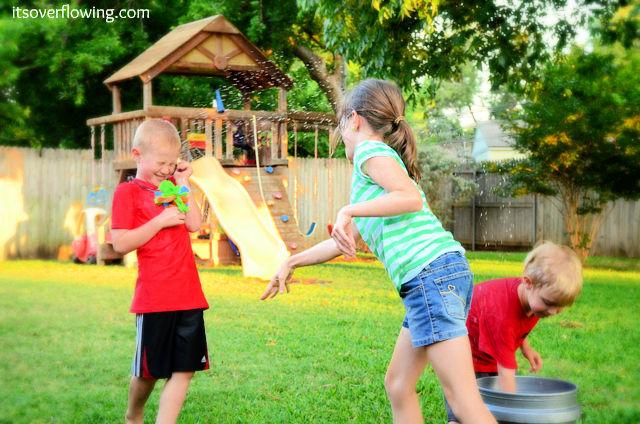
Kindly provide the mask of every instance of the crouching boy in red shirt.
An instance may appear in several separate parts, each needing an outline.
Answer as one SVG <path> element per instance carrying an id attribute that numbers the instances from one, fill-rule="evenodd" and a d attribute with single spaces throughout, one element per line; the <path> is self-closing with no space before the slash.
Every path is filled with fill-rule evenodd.
<path id="1" fill-rule="evenodd" d="M 539 371 L 542 366 L 542 357 L 527 342 L 526 337 L 535 326 L 539 319 L 555 315 L 574 302 L 582 289 L 582 267 L 579 258 L 570 248 L 549 242 L 544 242 L 534 248 L 525 259 L 523 276 L 486 281 L 474 287 L 470 311 L 466 323 L 472 351 L 474 369 L 477 378 L 487 376 L 498 376 L 500 386 L 503 391 L 516 392 L 516 375 L 517 363 L 515 355 L 518 348 L 530 364 L 532 373 Z M 445 404 L 449 423 L 458 423 L 457 419 L 445 399 Z"/>

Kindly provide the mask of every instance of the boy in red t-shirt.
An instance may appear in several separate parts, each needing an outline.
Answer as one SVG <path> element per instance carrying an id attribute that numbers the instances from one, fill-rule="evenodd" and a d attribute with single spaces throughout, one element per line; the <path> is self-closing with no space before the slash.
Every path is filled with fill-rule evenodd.
<path id="1" fill-rule="evenodd" d="M 484 282 L 474 287 L 470 311 L 466 323 L 472 351 L 474 369 L 477 378 L 487 376 L 498 376 L 500 386 L 503 391 L 516 392 L 516 375 L 517 363 L 515 354 L 518 348 L 531 365 L 531 372 L 538 372 L 542 366 L 542 357 L 527 342 L 526 337 L 535 326 L 539 319 L 558 314 L 567 306 L 572 305 L 582 288 L 582 267 L 579 258 L 570 248 L 549 242 L 543 242 L 534 248 L 525 258 L 523 277 L 497 279 Z M 458 423 L 456 418 L 445 399 L 445 403 L 449 423 Z"/>
<path id="2" fill-rule="evenodd" d="M 125 418 L 127 423 L 142 423 L 145 404 L 158 379 L 167 379 L 160 398 L 157 422 L 175 422 L 180 412 L 189 385 L 195 371 L 208 369 L 209 364 L 203 316 L 203 310 L 209 308 L 200 284 L 188 233 L 200 230 L 202 216 L 190 193 L 188 213 L 181 213 L 177 207 L 165 207 L 155 204 L 154 197 L 158 185 L 165 179 L 172 179 L 175 184 L 187 186 L 192 169 L 188 162 L 179 162 L 180 138 L 174 126 L 167 121 L 152 119 L 144 122 L 138 127 L 134 136 L 132 155 L 137 164 L 136 179 L 120 184 L 114 194 L 112 216 L 112 242 L 115 250 L 122 253 L 137 250 L 138 264 L 138 276 L 130 311 L 136 314 L 137 338 L 127 410 Z"/>

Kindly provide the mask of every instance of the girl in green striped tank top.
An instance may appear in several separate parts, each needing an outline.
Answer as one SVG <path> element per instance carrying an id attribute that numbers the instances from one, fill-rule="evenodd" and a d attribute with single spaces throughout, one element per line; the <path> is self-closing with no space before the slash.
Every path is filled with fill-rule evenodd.
<path id="1" fill-rule="evenodd" d="M 350 203 L 338 212 L 330 239 L 287 259 L 272 278 L 261 298 L 267 299 L 288 291 L 288 282 L 295 268 L 325 262 L 341 255 L 355 256 L 355 237 L 359 234 L 385 267 L 404 304 L 406 313 L 385 378 L 385 385 L 395 423 L 418 423 L 423 421 L 416 385 L 428 362 L 433 367 L 454 413 L 462 423 L 496 423 L 482 402 L 475 380 L 465 321 L 470 305 L 473 279 L 461 245 L 445 230 L 429 208 L 424 194 L 417 183 L 420 173 L 417 163 L 417 145 L 411 128 L 404 118 L 405 103 L 399 88 L 390 81 L 367 79 L 358 84 L 351 92 L 347 93 L 338 113 L 339 124 L 334 133 L 344 141 L 347 158 L 354 164 L 351 185 Z M 442 404 L 442 398 L 430 400 Z"/>

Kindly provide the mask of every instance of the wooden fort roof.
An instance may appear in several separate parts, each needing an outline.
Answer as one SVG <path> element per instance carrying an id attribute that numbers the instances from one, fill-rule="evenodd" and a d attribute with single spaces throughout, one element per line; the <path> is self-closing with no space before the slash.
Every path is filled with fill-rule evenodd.
<path id="1" fill-rule="evenodd" d="M 160 74 L 198 75 L 203 76 L 220 76 L 226 78 L 244 93 L 274 87 L 291 88 L 293 82 L 233 25 L 223 15 L 217 15 L 178 26 L 104 81 L 107 86 L 111 87 L 125 80 L 138 77 L 144 82 L 148 82 Z"/>

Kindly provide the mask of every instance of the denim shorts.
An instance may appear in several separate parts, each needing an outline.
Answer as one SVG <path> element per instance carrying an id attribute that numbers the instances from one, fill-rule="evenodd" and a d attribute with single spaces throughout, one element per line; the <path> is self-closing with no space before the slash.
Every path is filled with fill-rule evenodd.
<path id="1" fill-rule="evenodd" d="M 425 346 L 441 341 L 467 335 L 466 318 L 470 307 L 473 287 L 473 277 L 466 259 L 461 252 L 450 252 L 442 255 L 430 263 L 415 277 L 401 286 L 400 294 L 406 310 L 406 315 L 402 326 L 410 330 L 412 345 L 416 347 Z"/>

